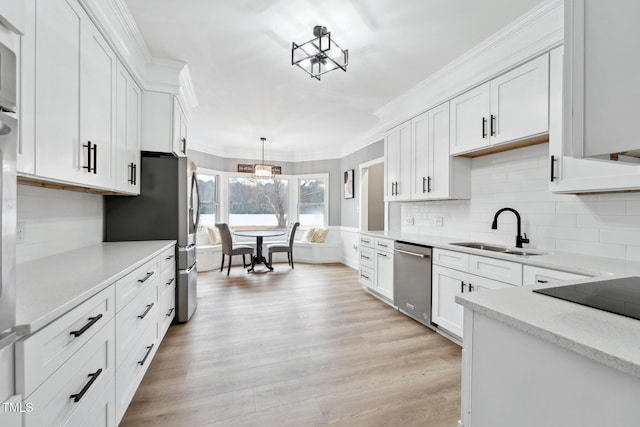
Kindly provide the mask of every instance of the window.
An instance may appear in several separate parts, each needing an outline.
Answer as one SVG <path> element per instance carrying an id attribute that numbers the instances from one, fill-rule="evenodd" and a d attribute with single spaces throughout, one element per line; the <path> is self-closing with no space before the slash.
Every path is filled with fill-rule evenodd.
<path id="1" fill-rule="evenodd" d="M 282 227 L 287 227 L 289 208 L 289 188 L 287 179 L 276 177 L 272 179 L 261 179 L 238 177 L 229 177 L 229 225 L 237 229 L 252 229 Z"/>
<path id="2" fill-rule="evenodd" d="M 326 178 L 306 178 L 299 179 L 298 192 L 298 220 L 301 224 L 306 226 L 315 225 L 326 225 L 327 221 L 326 191 Z"/>
<path id="3" fill-rule="evenodd" d="M 204 173 L 198 173 L 197 176 L 200 198 L 199 213 L 200 211 L 200 226 L 215 226 L 217 219 L 217 205 L 218 207 L 217 199 L 218 195 L 216 181 L 217 176 Z"/>

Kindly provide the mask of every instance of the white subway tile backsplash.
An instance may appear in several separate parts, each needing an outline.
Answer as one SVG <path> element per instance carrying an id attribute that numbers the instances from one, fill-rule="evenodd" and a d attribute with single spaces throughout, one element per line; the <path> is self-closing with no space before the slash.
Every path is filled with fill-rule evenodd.
<path id="1" fill-rule="evenodd" d="M 640 193 L 625 193 L 590 195 L 571 195 L 553 194 L 548 189 L 549 158 L 547 143 L 476 158 L 471 161 L 472 195 L 470 200 L 410 203 L 402 205 L 403 217 L 423 211 L 427 217 L 416 222 L 410 231 L 430 235 L 440 235 L 458 239 L 478 240 L 487 242 L 514 245 L 516 232 L 514 215 L 506 212 L 499 217 L 498 230 L 492 230 L 490 226 L 496 211 L 504 207 L 511 207 L 519 211 L 522 217 L 522 231 L 526 232 L 531 241 L 529 246 L 548 251 L 563 251 L 622 259 L 640 260 Z M 435 227 L 435 215 L 443 217 L 443 227 Z M 404 231 L 409 229 L 403 224 Z"/>
<path id="2" fill-rule="evenodd" d="M 102 196 L 88 193 L 51 189 L 22 185 L 18 185 L 17 192 L 17 220 L 25 222 L 25 242 L 20 244 L 16 245 L 16 263 L 21 263 L 90 245 L 102 242 L 103 236 L 103 205 Z"/>

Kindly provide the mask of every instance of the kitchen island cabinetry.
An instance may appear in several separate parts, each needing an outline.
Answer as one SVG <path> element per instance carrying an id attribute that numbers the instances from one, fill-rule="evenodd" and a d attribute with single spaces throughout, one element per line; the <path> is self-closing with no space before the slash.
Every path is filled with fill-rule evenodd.
<path id="1" fill-rule="evenodd" d="M 17 331 L 24 335 L 16 344 L 16 389 L 24 398 L 24 402 L 33 404 L 35 411 L 24 414 L 25 426 L 56 425 L 89 425 L 114 426 L 119 422 L 153 357 L 161 339 L 157 328 L 167 328 L 165 313 L 161 313 L 158 297 L 159 281 L 175 279 L 173 259 L 175 241 L 155 241 L 151 242 L 112 242 L 88 247 L 19 265 L 17 275 Z M 61 273 L 73 271 L 74 276 Z"/>
<path id="2" fill-rule="evenodd" d="M 451 100 L 451 138 L 450 151 L 451 155 L 470 154 L 476 151 L 511 142 L 524 140 L 548 134 L 549 104 L 549 57 L 545 54 L 497 77 L 488 82 L 474 88 Z"/>
<path id="3" fill-rule="evenodd" d="M 496 293 L 467 294 L 458 298 L 465 308 L 464 319 L 464 340 L 462 356 L 462 394 L 460 427 L 534 427 L 555 425 L 589 427 L 613 426 L 630 427 L 637 425 L 640 414 L 637 398 L 640 392 L 640 361 L 637 350 L 637 343 L 640 338 L 640 327 L 637 320 L 613 314 L 531 292 L 531 286 L 496 291 Z M 533 285 L 538 289 L 549 285 Z"/>

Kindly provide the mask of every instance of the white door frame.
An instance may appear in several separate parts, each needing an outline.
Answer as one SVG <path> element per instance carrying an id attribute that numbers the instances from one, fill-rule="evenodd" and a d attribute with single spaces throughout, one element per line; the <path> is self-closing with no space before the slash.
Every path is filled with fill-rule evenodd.
<path id="1" fill-rule="evenodd" d="M 372 166 L 384 163 L 384 157 L 380 157 L 364 163 L 359 164 L 359 192 L 360 196 L 359 217 L 359 231 L 368 231 L 368 168 Z M 385 228 L 386 230 L 387 204 L 385 202 Z"/>

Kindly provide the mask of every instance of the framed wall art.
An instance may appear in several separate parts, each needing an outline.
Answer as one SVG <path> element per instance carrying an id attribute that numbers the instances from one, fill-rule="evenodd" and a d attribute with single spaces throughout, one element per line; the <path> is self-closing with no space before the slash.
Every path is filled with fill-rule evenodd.
<path id="1" fill-rule="evenodd" d="M 350 199 L 354 198 L 354 169 L 352 169 L 344 172 L 344 198 L 346 199 Z"/>

